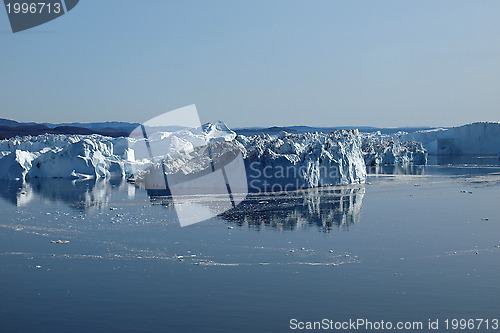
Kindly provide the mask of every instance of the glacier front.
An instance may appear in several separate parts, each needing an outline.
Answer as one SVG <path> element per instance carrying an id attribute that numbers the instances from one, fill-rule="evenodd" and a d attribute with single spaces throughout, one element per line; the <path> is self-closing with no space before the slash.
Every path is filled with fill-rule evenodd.
<path id="1" fill-rule="evenodd" d="M 266 135 L 250 137 L 238 136 L 222 122 L 206 124 L 199 130 L 192 131 L 188 129 L 172 132 L 158 133 L 147 140 L 161 142 L 160 147 L 168 148 L 161 154 L 155 153 L 165 164 L 165 172 L 189 174 L 208 167 L 209 161 L 196 155 L 196 151 L 203 151 L 200 143 L 210 144 L 216 156 L 218 148 L 222 156 L 228 157 L 227 151 L 238 151 L 244 157 L 248 180 L 254 187 L 267 190 L 266 174 L 268 183 L 283 185 L 283 189 L 315 187 L 319 186 L 360 183 L 365 181 L 366 175 L 359 132 L 355 130 L 343 130 L 327 134 L 317 133 L 295 134 L 283 133 L 273 137 Z M 113 138 L 97 135 L 68 135 L 47 134 L 38 136 L 16 137 L 0 141 L 0 179 L 28 180 L 38 178 L 67 178 L 71 179 L 129 177 L 139 170 L 154 169 L 158 159 L 151 156 L 141 156 L 134 148 L 143 138 Z M 136 180 L 140 182 L 140 171 Z"/>
<path id="2" fill-rule="evenodd" d="M 421 142 L 423 146 L 430 154 L 437 155 L 500 155 L 500 123 L 496 122 L 478 122 L 448 129 L 441 128 L 410 133 L 402 133 L 398 136 L 400 140 L 413 141 Z"/>
<path id="3" fill-rule="evenodd" d="M 264 134 L 247 137 L 241 135 L 236 138 L 244 147 L 243 151 L 247 173 L 248 184 L 250 191 L 276 191 L 333 185 L 343 185 L 364 183 L 366 178 L 366 170 L 361 149 L 361 139 L 358 130 L 339 130 L 328 134 L 318 133 L 292 134 L 283 132 L 275 136 Z"/>

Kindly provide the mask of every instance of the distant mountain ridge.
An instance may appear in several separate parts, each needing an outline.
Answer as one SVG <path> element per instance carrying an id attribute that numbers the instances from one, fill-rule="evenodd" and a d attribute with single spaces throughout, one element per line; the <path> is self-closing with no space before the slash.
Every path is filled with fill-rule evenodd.
<path id="1" fill-rule="evenodd" d="M 25 123 L 7 119 L 0 118 L 0 139 L 4 139 L 17 136 L 25 136 L 29 135 L 34 136 L 44 134 L 79 134 L 83 135 L 96 134 L 113 137 L 117 137 L 128 136 L 133 129 L 140 125 L 139 123 L 117 122 L 106 122 L 84 123 L 63 123 L 59 124 L 47 123 L 39 123 L 31 122 Z"/>
<path id="2" fill-rule="evenodd" d="M 140 123 L 119 122 L 115 121 L 105 122 L 81 123 L 76 122 L 56 124 L 50 123 L 18 122 L 13 120 L 0 118 L 0 139 L 4 139 L 17 136 L 37 135 L 46 134 L 80 134 L 84 135 L 93 134 L 98 134 L 113 137 L 128 136 Z M 383 134 L 394 134 L 400 131 L 411 133 L 418 131 L 434 129 L 436 127 L 411 127 L 389 128 L 382 128 L 366 126 L 350 126 L 328 127 L 292 126 L 274 126 L 272 127 L 246 127 L 233 129 L 237 134 L 244 135 L 252 135 L 264 133 L 271 134 L 276 134 L 282 131 L 293 133 L 319 132 L 328 133 L 336 130 L 347 129 L 358 129 L 362 132 L 375 132 L 379 131 Z"/>
<path id="3" fill-rule="evenodd" d="M 379 131 L 383 134 L 391 135 L 403 131 L 409 133 L 426 130 L 431 130 L 436 128 L 434 127 L 410 127 L 388 128 L 384 128 L 365 126 L 349 126 L 327 127 L 294 126 L 278 127 L 280 126 L 267 127 L 269 128 L 264 127 L 260 128 L 256 127 L 246 128 L 239 128 L 233 129 L 237 134 L 242 135 L 271 134 L 275 134 L 284 131 L 290 133 L 299 133 L 318 132 L 329 133 L 338 130 L 357 129 L 361 132 L 375 132 Z"/>
<path id="4" fill-rule="evenodd" d="M 82 123 L 78 122 L 68 123 L 57 123 L 59 124 L 51 123 L 22 122 L 17 121 L 8 119 L 0 118 L 0 126 L 5 126 L 14 127 L 36 125 L 43 125 L 52 128 L 66 126 L 86 128 L 90 129 L 95 130 L 106 128 L 123 129 L 128 129 L 132 130 L 140 124 L 138 123 L 120 122 L 114 121 L 102 122 Z"/>

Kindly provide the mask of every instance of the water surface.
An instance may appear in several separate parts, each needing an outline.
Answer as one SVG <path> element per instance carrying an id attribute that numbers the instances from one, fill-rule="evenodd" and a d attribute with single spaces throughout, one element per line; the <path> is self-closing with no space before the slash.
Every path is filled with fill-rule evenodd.
<path id="1" fill-rule="evenodd" d="M 3 183 L 0 192 L 0 252 L 1 300 L 0 325 L 2 332 L 65 332 L 69 331 L 84 332 L 289 332 L 289 320 L 316 321 L 326 318 L 341 321 L 360 318 L 390 321 L 424 321 L 439 318 L 497 318 L 499 313 L 500 205 L 500 168 L 497 162 L 478 159 L 480 163 L 465 161 L 443 161 L 427 167 L 381 169 L 369 176 L 368 185 L 324 188 L 275 194 L 253 195 L 235 209 L 203 223 L 180 228 L 169 197 L 148 197 L 146 192 L 120 180 L 110 182 L 90 181 L 40 180 L 26 184 L 17 182 Z M 200 197 L 196 199 L 209 205 L 217 204 L 217 198 Z"/>

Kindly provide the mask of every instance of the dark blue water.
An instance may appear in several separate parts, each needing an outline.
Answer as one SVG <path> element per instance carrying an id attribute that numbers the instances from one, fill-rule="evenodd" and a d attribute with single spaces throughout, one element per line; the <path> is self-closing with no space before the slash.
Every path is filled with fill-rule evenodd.
<path id="1" fill-rule="evenodd" d="M 420 321 L 427 325 L 428 319 L 443 319 L 478 318 L 491 319 L 500 317 L 500 248 L 500 169 L 493 163 L 471 165 L 454 161 L 395 175 L 384 172 L 370 176 L 368 186 L 338 187 L 251 197 L 237 208 L 209 221 L 180 229 L 169 198 L 151 198 L 142 190 L 122 182 L 70 182 L 62 180 L 40 181 L 27 184 L 5 183 L 1 185 L 0 250 L 0 332 L 290 332 L 290 320 L 319 321 L 325 318 L 337 321 L 362 318 L 374 321 Z"/>

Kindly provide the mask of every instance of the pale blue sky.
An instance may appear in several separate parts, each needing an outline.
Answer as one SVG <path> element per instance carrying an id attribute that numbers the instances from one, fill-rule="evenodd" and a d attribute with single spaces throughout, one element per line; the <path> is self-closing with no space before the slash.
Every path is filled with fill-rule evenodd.
<path id="1" fill-rule="evenodd" d="M 115 120 L 142 122 L 166 111 L 195 103 L 203 121 L 223 120 L 231 127 L 285 125 L 337 126 L 343 125 L 404 126 L 450 126 L 476 121 L 500 121 L 500 1 L 378 0 L 357 1 L 339 0 L 272 0 L 180 1 L 81 0 L 77 7 L 62 17 L 32 30 L 11 34 L 5 10 L 0 9 L 0 117 L 23 121 L 54 122 Z"/>

